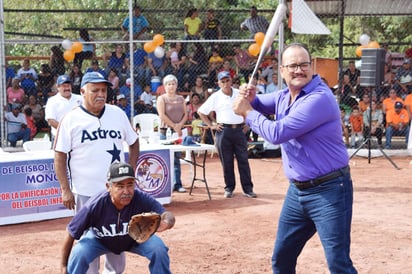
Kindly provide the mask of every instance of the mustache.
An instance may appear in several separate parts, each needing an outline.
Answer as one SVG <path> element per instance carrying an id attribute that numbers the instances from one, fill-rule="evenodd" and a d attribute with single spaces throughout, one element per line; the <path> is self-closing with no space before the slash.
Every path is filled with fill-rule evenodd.
<path id="1" fill-rule="evenodd" d="M 132 195 L 131 194 L 127 194 L 125 195 L 121 195 L 121 197 L 119 198 L 124 199 L 131 199 L 132 197 Z"/>

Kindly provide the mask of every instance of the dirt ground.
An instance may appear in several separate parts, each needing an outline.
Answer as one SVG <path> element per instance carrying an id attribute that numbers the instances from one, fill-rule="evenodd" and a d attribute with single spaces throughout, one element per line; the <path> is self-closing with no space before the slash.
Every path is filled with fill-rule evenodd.
<path id="1" fill-rule="evenodd" d="M 196 183 L 192 195 L 174 193 L 171 204 L 165 206 L 176 215 L 176 225 L 173 229 L 159 234 L 169 247 L 172 273 L 194 273 L 232 274 L 237 273 L 271 273 L 271 266 L 270 262 L 277 225 L 277 221 L 288 183 L 283 173 L 282 163 L 280 158 L 250 160 L 257 199 L 242 197 L 239 182 L 232 199 L 223 199 L 223 187 L 222 170 L 216 154 L 213 159 L 207 157 L 207 177 L 213 200 L 209 201 L 203 183 Z M 392 158 L 401 169 L 397 170 L 384 158 L 372 158 L 369 164 L 367 158 L 355 156 L 350 162 L 354 186 L 354 205 L 351 254 L 353 262 L 360 273 L 391 273 L 412 273 L 412 172 L 411 157 L 400 157 Z M 68 218 L 14 225 L 0 226 L 0 273 L 29 273 L 33 274 L 58 273 L 61 244 Z M 307 243 L 298 261 L 297 273 L 328 273 L 323 251 L 317 235 Z M 127 259 L 126 273 L 148 273 L 148 260 L 128 252 Z M 185 187 L 190 187 L 190 166 L 183 165 L 183 178 Z"/>

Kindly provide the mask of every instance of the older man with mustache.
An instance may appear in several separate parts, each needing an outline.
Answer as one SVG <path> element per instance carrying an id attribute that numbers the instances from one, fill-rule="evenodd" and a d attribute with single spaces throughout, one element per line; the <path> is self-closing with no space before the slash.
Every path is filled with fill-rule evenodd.
<path id="1" fill-rule="evenodd" d="M 276 93 L 257 95 L 255 86 L 243 85 L 240 89 L 240 95 L 235 101 L 233 106 L 236 113 L 245 117 L 245 121 L 253 131 L 272 143 L 281 145 L 285 174 L 289 181 L 289 186 L 280 217 L 272 261 L 273 273 L 295 273 L 297 259 L 307 241 L 317 232 L 325 252 L 330 273 L 357 273 L 350 258 L 350 235 L 352 215 L 353 191 L 352 181 L 348 164 L 349 158 L 343 141 L 339 107 L 333 95 L 318 75 L 314 75 L 311 65 L 311 57 L 307 48 L 301 44 L 292 44 L 286 47 L 282 55 L 280 72 L 288 87 Z M 275 121 L 268 120 L 264 114 L 275 114 Z"/>
<path id="2" fill-rule="evenodd" d="M 109 169 L 110 165 L 117 161 L 125 161 L 123 146 L 124 140 L 129 146 L 129 162 L 135 169 L 139 153 L 139 142 L 138 137 L 124 111 L 117 106 L 106 104 L 108 86 L 113 85 L 98 72 L 89 72 L 83 76 L 81 85 L 82 105 L 67 113 L 60 123 L 57 132 L 54 145 L 55 155 L 54 163 L 57 177 L 61 186 L 63 205 L 69 209 L 75 209 L 77 213 L 90 197 L 101 191 L 105 190 L 106 176 L 105 171 Z M 106 257 L 105 271 L 120 273 L 124 272 L 125 262 L 125 257 L 123 253 L 119 255 L 110 252 Z M 99 261 L 95 260 L 90 267 L 91 273 L 98 273 Z"/>

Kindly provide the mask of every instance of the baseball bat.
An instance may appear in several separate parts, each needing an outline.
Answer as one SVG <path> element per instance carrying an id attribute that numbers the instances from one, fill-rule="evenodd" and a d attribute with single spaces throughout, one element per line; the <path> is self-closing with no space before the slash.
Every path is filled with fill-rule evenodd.
<path id="1" fill-rule="evenodd" d="M 266 32 L 264 40 L 261 46 L 260 52 L 256 64 L 249 81 L 249 85 L 250 85 L 253 78 L 256 73 L 261 62 L 264 56 L 270 49 L 277 32 L 282 21 L 283 20 L 287 10 L 287 8 L 285 4 L 279 4 L 275 12 L 267 31 Z"/>

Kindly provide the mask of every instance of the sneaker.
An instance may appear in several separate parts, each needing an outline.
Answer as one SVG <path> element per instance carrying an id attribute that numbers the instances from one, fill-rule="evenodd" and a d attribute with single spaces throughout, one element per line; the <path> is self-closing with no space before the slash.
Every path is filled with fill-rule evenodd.
<path id="1" fill-rule="evenodd" d="M 183 187 L 180 187 L 177 189 L 174 190 L 180 193 L 185 193 L 186 191 L 187 190 Z"/>
<path id="2" fill-rule="evenodd" d="M 251 198 L 257 198 L 257 195 L 252 191 L 250 192 L 242 194 L 246 197 Z"/>
<path id="3" fill-rule="evenodd" d="M 227 198 L 232 198 L 233 196 L 233 192 L 231 191 L 226 190 L 224 194 L 224 197 Z"/>

